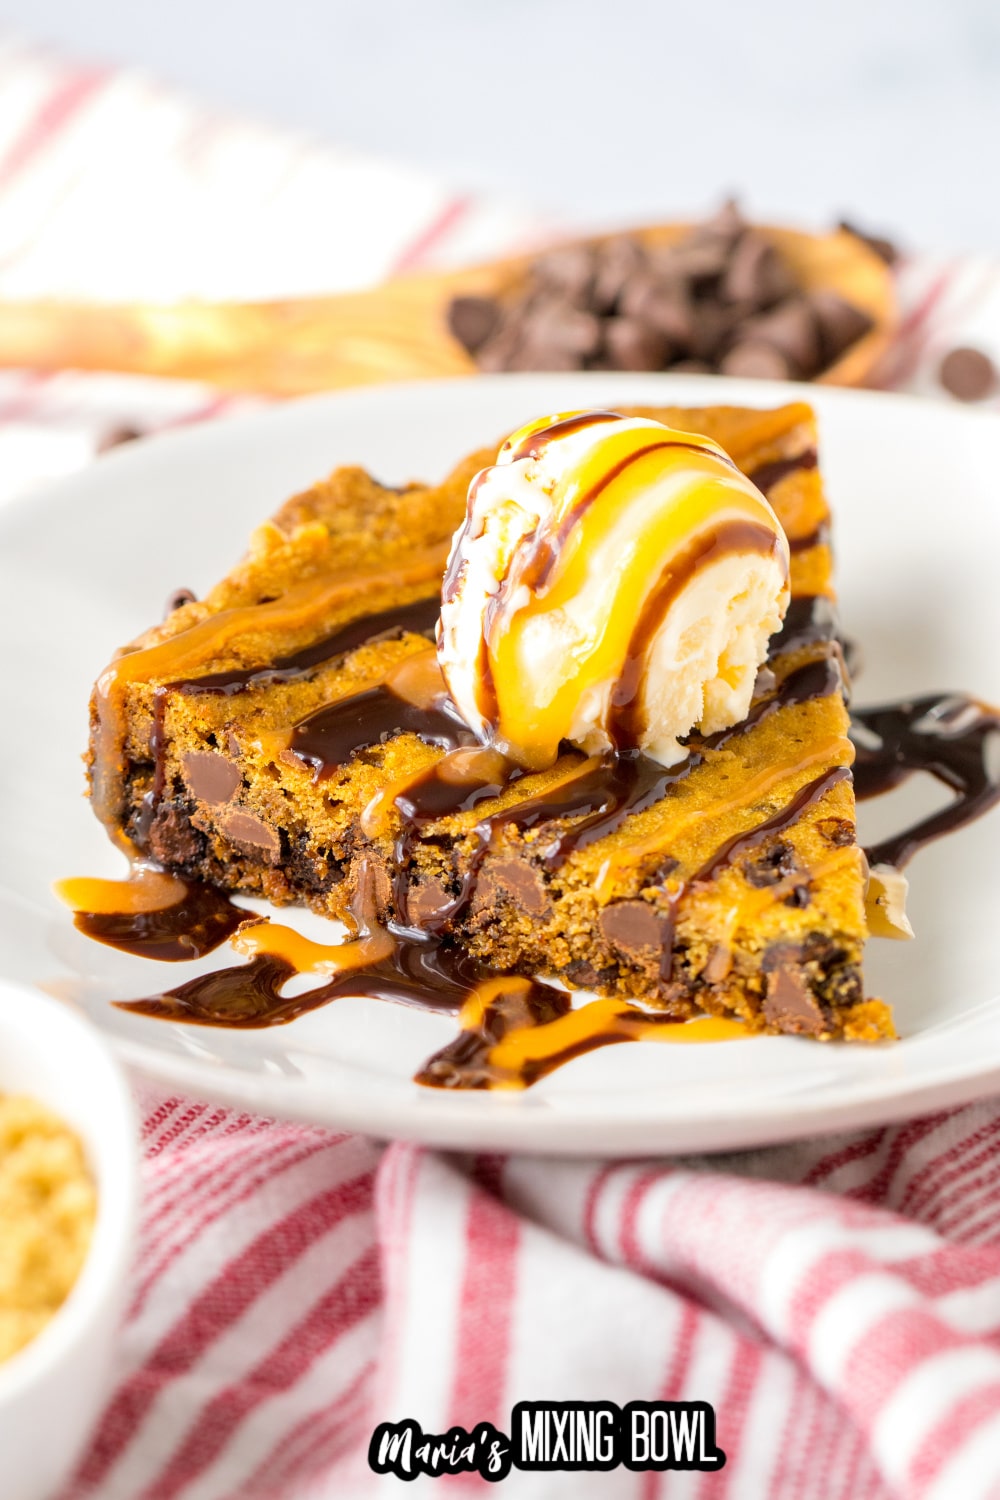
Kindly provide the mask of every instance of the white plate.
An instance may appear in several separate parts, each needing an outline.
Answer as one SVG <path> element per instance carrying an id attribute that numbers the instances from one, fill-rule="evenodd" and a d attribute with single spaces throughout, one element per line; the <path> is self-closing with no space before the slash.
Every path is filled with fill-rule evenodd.
<path id="1" fill-rule="evenodd" d="M 628 1154 L 731 1148 L 885 1120 L 974 1098 L 1000 1086 L 997 905 L 1000 817 L 987 818 L 921 854 L 911 870 L 914 943 L 872 943 L 867 988 L 892 1000 L 903 1039 L 895 1046 L 844 1048 L 779 1037 L 680 1049 L 651 1043 L 609 1048 L 581 1057 L 524 1094 L 447 1094 L 418 1088 L 410 1079 L 421 1062 L 454 1033 L 451 1020 L 371 1001 L 345 1000 L 284 1027 L 254 1033 L 179 1026 L 121 1013 L 108 1003 L 180 983 L 198 968 L 132 959 L 85 939 L 49 891 L 54 878 L 77 874 L 120 874 L 119 861 L 81 796 L 89 688 L 115 648 L 156 619 L 167 593 L 183 584 L 200 593 L 233 564 L 253 526 L 290 493 L 341 462 L 362 463 L 387 482 L 441 475 L 461 454 L 542 412 L 634 402 L 769 405 L 805 395 L 820 411 L 823 461 L 833 502 L 845 625 L 865 649 L 859 701 L 951 686 L 1000 700 L 1000 587 L 1000 422 L 988 415 L 896 397 L 696 378 L 591 375 L 506 377 L 368 390 L 309 401 L 141 443 L 113 454 L 85 474 L 0 512 L 0 617 L 5 715 L 0 756 L 0 968 L 11 976 L 75 1000 L 113 1038 L 122 1057 L 172 1086 L 266 1112 L 440 1144 L 535 1151 Z M 877 808 L 862 833 L 874 836 L 902 817 L 898 797 Z M 201 961 L 202 970 L 227 961 L 226 950 Z M 324 927 L 320 919 L 302 918 L 305 931 Z"/>

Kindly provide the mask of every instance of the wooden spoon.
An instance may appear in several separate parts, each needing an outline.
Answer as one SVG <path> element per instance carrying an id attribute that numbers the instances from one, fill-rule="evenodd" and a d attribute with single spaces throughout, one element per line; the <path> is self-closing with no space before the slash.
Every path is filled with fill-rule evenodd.
<path id="1" fill-rule="evenodd" d="M 29 301 L 0 303 L 0 366 L 133 373 L 205 382 L 227 390 L 287 396 L 370 383 L 475 373 L 475 363 L 448 331 L 445 312 L 451 297 L 461 294 L 515 296 L 535 256 L 520 256 L 470 268 L 403 276 L 362 292 L 279 301 L 240 303 L 191 301 L 170 305 Z M 783 228 L 763 227 L 805 290 L 830 289 L 871 316 L 874 326 L 819 377 L 819 384 L 864 385 L 881 359 L 896 327 L 892 277 L 883 262 L 860 239 L 844 231 L 815 236 Z M 690 225 L 672 223 L 632 232 L 650 247 L 669 245 L 690 231 Z"/>

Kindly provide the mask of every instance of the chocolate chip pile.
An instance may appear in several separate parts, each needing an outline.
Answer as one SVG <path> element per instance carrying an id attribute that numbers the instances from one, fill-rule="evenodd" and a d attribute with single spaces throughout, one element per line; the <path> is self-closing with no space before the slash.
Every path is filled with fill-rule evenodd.
<path id="1" fill-rule="evenodd" d="M 830 291 L 802 289 L 776 247 L 729 202 L 719 213 L 673 245 L 652 249 L 628 234 L 610 238 L 600 245 L 573 244 L 547 251 L 532 263 L 522 295 L 509 302 L 482 296 L 457 296 L 448 309 L 449 328 L 484 371 L 665 370 L 774 378 L 810 379 L 824 370 L 873 325 L 869 316 Z"/>

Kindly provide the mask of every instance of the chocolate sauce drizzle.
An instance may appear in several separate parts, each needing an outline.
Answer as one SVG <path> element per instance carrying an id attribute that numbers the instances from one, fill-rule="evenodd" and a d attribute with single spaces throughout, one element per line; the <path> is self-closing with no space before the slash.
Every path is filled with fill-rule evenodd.
<path id="1" fill-rule="evenodd" d="M 166 599 L 163 610 L 163 619 L 167 619 L 172 613 L 187 603 L 196 601 L 196 594 L 187 587 L 178 587 Z"/>
<path id="2" fill-rule="evenodd" d="M 497 1068 L 489 1062 L 491 1049 L 515 1030 L 543 1026 L 567 1014 L 571 1007 L 571 996 L 533 978 L 527 987 L 499 995 L 485 1007 L 482 1019 L 476 1027 L 462 1029 L 454 1039 L 430 1058 L 416 1076 L 415 1081 L 430 1087 L 449 1089 L 478 1090 L 493 1087 L 498 1080 Z M 527 1087 L 574 1056 L 625 1039 L 611 1032 L 592 1036 L 585 1042 L 561 1050 L 542 1060 L 525 1061 L 520 1072 L 520 1081 Z"/>
<path id="3" fill-rule="evenodd" d="M 815 448 L 808 448 L 798 455 L 760 465 L 747 476 L 766 497 L 784 479 L 796 473 L 813 470 L 817 467 L 818 455 Z M 820 545 L 828 545 L 830 538 L 830 529 L 828 521 L 823 521 L 812 531 L 804 535 L 787 538 L 791 555 L 802 553 Z"/>
<path id="4" fill-rule="evenodd" d="M 202 882 L 189 882 L 179 903 L 158 910 L 134 912 L 75 912 L 74 925 L 87 936 L 122 951 L 160 961 L 185 961 L 201 957 L 220 947 L 248 918 L 248 912 L 234 904 L 222 891 Z"/>
<path id="5" fill-rule="evenodd" d="M 829 544 L 830 538 L 830 529 L 828 523 L 822 521 L 813 531 L 803 535 L 788 538 L 789 551 L 792 556 L 811 550 L 816 547 Z"/>
<path id="6" fill-rule="evenodd" d="M 234 695 L 246 691 L 295 681 L 309 675 L 316 668 L 366 645 L 408 634 L 431 636 L 439 614 L 439 597 L 434 596 L 356 619 L 316 642 L 293 653 L 277 658 L 274 662 L 251 668 L 238 668 L 184 679 L 170 684 L 171 688 L 186 694 Z"/>
<path id="7" fill-rule="evenodd" d="M 711 754 L 784 707 L 835 693 L 843 687 L 835 610 L 824 597 L 793 599 L 746 720 L 711 737 L 689 736 L 685 761 L 667 769 L 630 748 L 600 760 L 579 760 L 575 771 L 545 792 L 483 818 L 472 830 L 473 854 L 466 858 L 460 886 L 411 926 L 409 892 L 413 849 L 431 824 L 495 798 L 522 773 L 511 765 L 481 781 L 450 782 L 435 763 L 394 799 L 402 824 L 396 845 L 392 955 L 369 967 L 337 975 L 298 996 L 281 993 L 297 971 L 287 960 L 267 953 L 122 1006 L 127 1011 L 190 1023 L 254 1029 L 284 1023 L 344 996 L 364 996 L 457 1014 L 476 985 L 493 976 L 455 945 L 450 929 L 473 897 L 483 862 L 505 826 L 526 832 L 552 824 L 553 838 L 535 846 L 542 868 L 553 873 L 574 853 L 618 830 L 627 818 L 653 805 Z M 854 711 L 855 783 L 859 799 L 887 790 L 924 769 L 957 794 L 951 806 L 867 851 L 872 863 L 903 864 L 928 841 L 966 824 L 1000 800 L 1000 775 L 992 761 L 1000 714 L 964 696 L 942 695 Z M 407 731 L 450 751 L 476 742 L 447 699 L 420 708 L 381 686 L 328 706 L 294 728 L 291 749 L 321 777 L 397 733 Z M 209 886 L 191 882 L 179 903 L 156 912 L 76 914 L 79 930 L 123 950 L 161 959 L 191 958 L 210 952 L 248 919 L 247 912 Z M 538 981 L 508 978 L 484 1010 L 481 1023 L 464 1031 L 424 1066 L 417 1081 L 436 1087 L 485 1088 L 498 1081 L 489 1051 L 512 1030 L 555 1021 L 571 1008 L 568 994 Z M 268 665 L 170 684 L 182 691 L 234 693 L 299 676 L 365 642 L 404 632 L 429 633 L 437 613 L 436 600 L 424 600 L 348 624 L 322 641 Z M 663 931 L 662 977 L 671 976 L 673 924 L 682 895 L 790 826 L 832 787 L 852 774 L 837 766 L 812 779 L 776 814 L 723 844 L 693 875 L 671 887 Z M 578 1053 L 627 1039 L 620 1029 L 608 1028 L 522 1066 L 520 1082 L 530 1083 Z M 153 779 L 144 814 L 151 815 L 163 791 L 162 736 L 166 688 L 154 694 Z M 754 480 L 764 489 L 795 469 L 812 466 L 815 454 L 758 469 Z M 783 655 L 825 645 L 824 652 L 781 676 L 778 661 Z"/>
<path id="8" fill-rule="evenodd" d="M 852 735 L 856 750 L 854 777 L 856 797 L 862 801 L 893 789 L 919 771 L 924 771 L 957 794 L 952 804 L 866 850 L 870 863 L 903 867 L 924 845 L 973 821 L 1000 801 L 1000 713 L 963 694 L 940 694 L 852 711 Z"/>
<path id="9" fill-rule="evenodd" d="M 510 455 L 510 461 L 514 462 L 528 458 L 539 459 L 550 443 L 593 426 L 624 420 L 623 414 L 609 409 L 599 409 L 578 413 L 541 427 L 526 436 L 517 444 L 504 446 Z"/>
<path id="10" fill-rule="evenodd" d="M 445 897 L 434 912 L 422 912 L 421 925 L 439 933 L 452 924 L 473 899 L 483 862 L 504 827 L 513 827 L 524 833 L 545 825 L 576 821 L 561 829 L 541 851 L 541 863 L 549 874 L 561 867 L 571 854 L 617 831 L 629 816 L 639 813 L 661 800 L 669 788 L 689 776 L 711 751 L 717 750 L 782 708 L 834 693 L 843 682 L 837 655 L 806 663 L 786 676 L 768 696 L 758 699 L 743 722 L 705 738 L 692 737 L 688 757 L 669 769 L 636 751 L 580 762 L 580 773 L 536 796 L 487 817 L 471 831 L 475 843 L 456 894 Z M 394 850 L 394 900 L 402 925 L 409 925 L 409 871 L 413 850 L 429 823 L 475 805 L 467 790 L 436 784 L 429 808 L 418 800 L 412 812 L 401 797 L 395 800 L 404 822 Z M 492 787 L 471 794 L 476 801 L 496 793 Z"/>
<path id="11" fill-rule="evenodd" d="M 293 754 L 314 768 L 317 780 L 325 780 L 353 757 L 403 732 L 412 733 L 426 743 L 448 750 L 478 743 L 450 699 L 442 698 L 440 705 L 429 709 L 409 703 L 383 685 L 349 697 L 327 706 L 296 725 L 292 733 L 290 747 Z"/>
<path id="12" fill-rule="evenodd" d="M 541 529 L 523 567 L 518 570 L 517 583 L 535 591 L 542 589 L 551 577 L 570 537 L 581 518 L 612 483 L 633 465 L 654 452 L 671 449 L 689 450 L 714 457 L 736 469 L 736 465 L 724 455 L 695 442 L 671 438 L 652 440 L 644 446 L 626 455 L 602 473 L 590 488 L 578 496 L 554 530 Z M 484 635 L 489 638 L 489 630 L 484 628 Z"/>
<path id="13" fill-rule="evenodd" d="M 801 788 L 784 809 L 746 832 L 734 836 L 720 847 L 691 878 L 690 884 L 694 886 L 710 882 L 715 879 L 722 869 L 753 848 L 773 837 L 780 835 L 795 824 L 805 811 L 837 784 L 851 777 L 851 772 L 849 767 L 835 767 L 821 774 Z"/>
<path id="14" fill-rule="evenodd" d="M 120 1009 L 146 1015 L 197 1024 L 226 1026 L 241 1029 L 261 1029 L 289 1022 L 336 999 L 350 996 L 374 998 L 418 1008 L 458 1013 L 472 988 L 484 977 L 484 971 L 462 951 L 425 938 L 415 940 L 397 937 L 391 957 L 365 968 L 339 974 L 315 988 L 289 998 L 281 994 L 282 987 L 299 972 L 286 959 L 262 952 L 248 962 L 199 976 L 175 988 L 134 1001 L 117 1002 Z"/>
<path id="15" fill-rule="evenodd" d="M 525 557 L 503 577 L 485 605 L 477 673 L 479 711 L 485 723 L 496 725 L 499 710 L 489 650 L 512 592 L 526 589 L 535 594 L 545 589 L 582 517 L 620 476 L 639 461 L 656 452 L 671 449 L 692 451 L 713 458 L 739 473 L 738 467 L 728 455 L 708 443 L 682 437 L 656 437 L 652 427 L 649 441 L 604 470 L 589 488 L 578 495 L 555 526 L 541 525 L 525 541 Z M 694 572 L 713 559 L 745 545 L 756 551 L 770 550 L 774 543 L 773 533 L 747 523 L 731 523 L 698 538 L 667 574 L 648 602 L 627 657 L 623 678 L 613 697 L 613 706 L 621 712 L 612 716 L 611 735 L 618 750 L 637 742 L 640 732 L 633 703 L 641 673 L 642 655 L 670 603 Z M 541 456 L 550 443 L 573 432 L 624 419 L 612 410 L 580 413 L 534 431 L 509 448 L 510 462 Z M 454 547 L 445 574 L 442 597 L 447 604 L 456 593 L 465 563 L 461 547 Z M 488 468 L 477 475 L 469 491 L 469 515 L 479 486 L 492 470 Z"/>
<path id="16" fill-rule="evenodd" d="M 775 535 L 768 527 L 741 520 L 729 522 L 697 537 L 665 572 L 645 602 L 631 636 L 622 670 L 612 692 L 608 731 L 617 751 L 637 748 L 646 725 L 641 714 L 640 692 L 648 650 L 668 611 L 681 591 L 694 575 L 720 558 L 733 553 L 755 553 L 773 557 L 778 545 Z"/>
<path id="17" fill-rule="evenodd" d="M 750 481 L 766 495 L 782 480 L 797 472 L 816 469 L 818 461 L 817 449 L 810 447 L 799 454 L 759 465 L 747 475 Z"/>

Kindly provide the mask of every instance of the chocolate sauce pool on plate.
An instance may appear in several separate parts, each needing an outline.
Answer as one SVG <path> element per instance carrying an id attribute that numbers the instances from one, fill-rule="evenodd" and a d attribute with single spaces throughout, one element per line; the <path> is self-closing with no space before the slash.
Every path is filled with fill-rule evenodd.
<path id="1" fill-rule="evenodd" d="M 853 769 L 856 797 L 862 801 L 891 790 L 918 772 L 925 771 L 956 794 L 952 804 L 866 850 L 871 864 L 887 864 L 901 868 L 922 848 L 930 842 L 975 820 L 1000 800 L 1000 712 L 964 694 L 940 694 L 852 711 L 852 734 L 857 752 Z"/>
<path id="2" fill-rule="evenodd" d="M 183 894 L 177 903 L 157 910 L 143 911 L 97 912 L 79 911 L 74 914 L 74 924 L 85 935 L 122 951 L 161 961 L 186 961 L 204 956 L 222 945 L 248 917 L 247 911 L 237 906 L 221 891 L 202 882 L 184 882 Z"/>

